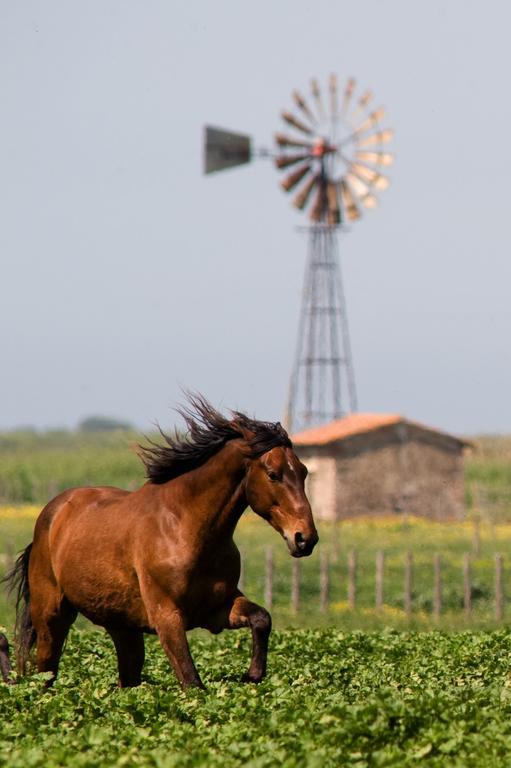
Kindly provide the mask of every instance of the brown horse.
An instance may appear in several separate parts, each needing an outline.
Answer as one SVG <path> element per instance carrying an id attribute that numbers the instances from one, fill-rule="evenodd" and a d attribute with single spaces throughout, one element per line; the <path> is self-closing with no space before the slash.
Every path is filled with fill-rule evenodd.
<path id="1" fill-rule="evenodd" d="M 165 445 L 151 444 L 140 451 L 149 482 L 133 492 L 107 487 L 87 487 L 67 490 L 48 503 L 37 518 L 33 541 L 21 554 L 7 580 L 18 592 L 16 641 L 19 672 L 23 673 L 32 646 L 37 643 L 37 669 L 56 676 L 65 638 L 78 612 L 108 631 L 116 647 L 120 687 L 139 685 L 144 658 L 143 633 L 156 633 L 182 686 L 203 686 L 189 651 L 186 631 L 201 626 L 216 634 L 224 629 L 250 628 L 252 635 L 252 658 L 244 681 L 259 682 L 265 674 L 271 618 L 265 609 L 248 600 L 238 588 L 241 558 L 232 537 L 238 520 L 248 505 L 284 537 L 291 555 L 298 557 L 311 554 L 318 537 L 304 489 L 306 469 L 294 453 L 289 437 L 281 425 L 253 420 L 236 411 L 229 421 L 199 396 L 190 397 L 190 407 L 181 411 L 189 430 L 186 437 L 164 435 Z"/>

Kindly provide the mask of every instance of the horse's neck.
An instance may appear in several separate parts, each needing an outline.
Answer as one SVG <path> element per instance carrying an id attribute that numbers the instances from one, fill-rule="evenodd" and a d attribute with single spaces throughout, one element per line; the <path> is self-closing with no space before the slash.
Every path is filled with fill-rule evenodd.
<path id="1" fill-rule="evenodd" d="M 231 536 L 242 513 L 247 505 L 245 491 L 246 459 L 242 450 L 241 440 L 234 440 L 227 443 L 203 465 L 182 476 L 182 497 L 189 509 L 187 516 L 190 525 L 196 528 L 197 533 L 205 532 Z"/>

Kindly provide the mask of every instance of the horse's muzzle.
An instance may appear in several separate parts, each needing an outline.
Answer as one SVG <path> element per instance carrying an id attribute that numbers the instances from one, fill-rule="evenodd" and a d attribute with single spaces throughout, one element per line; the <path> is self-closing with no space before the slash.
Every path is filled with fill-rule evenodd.
<path id="1" fill-rule="evenodd" d="M 293 557 L 300 557 L 309 556 L 312 552 L 319 539 L 317 532 L 315 530 L 306 537 L 301 531 L 296 532 L 293 539 L 286 537 L 286 539 L 290 552 Z"/>

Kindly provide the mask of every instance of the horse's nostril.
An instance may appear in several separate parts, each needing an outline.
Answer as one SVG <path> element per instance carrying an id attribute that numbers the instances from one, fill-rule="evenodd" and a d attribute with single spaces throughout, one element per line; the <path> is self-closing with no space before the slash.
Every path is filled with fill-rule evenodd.
<path id="1" fill-rule="evenodd" d="M 295 542 L 296 546 L 300 551 L 304 550 L 307 545 L 306 541 L 303 536 L 304 535 L 300 532 L 295 533 Z"/>

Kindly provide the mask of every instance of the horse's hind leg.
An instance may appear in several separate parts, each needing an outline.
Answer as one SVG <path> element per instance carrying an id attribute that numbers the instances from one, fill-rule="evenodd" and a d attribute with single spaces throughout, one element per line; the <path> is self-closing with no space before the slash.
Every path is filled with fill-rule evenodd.
<path id="1" fill-rule="evenodd" d="M 267 610 L 247 599 L 239 590 L 234 599 L 219 615 L 211 628 L 213 632 L 228 629 L 250 628 L 252 636 L 252 654 L 249 668 L 242 678 L 242 682 L 250 682 L 257 683 L 261 681 L 266 673 L 267 656 L 269 639 L 271 628 L 271 617 Z"/>
<path id="2" fill-rule="evenodd" d="M 119 676 L 119 687 L 123 688 L 126 687 L 138 686 L 141 682 L 141 673 L 145 659 L 144 640 L 143 633 L 136 630 L 115 630 L 108 628 L 107 630 L 114 643 L 117 655 Z"/>
<path id="3" fill-rule="evenodd" d="M 68 601 L 57 586 L 49 582 L 39 585 L 31 590 L 31 615 L 37 638 L 37 651 L 36 660 L 38 672 L 51 672 L 53 676 L 48 682 L 48 686 L 52 684 L 57 675 L 63 647 L 70 628 L 77 615 L 77 611 Z"/>

